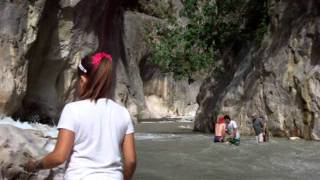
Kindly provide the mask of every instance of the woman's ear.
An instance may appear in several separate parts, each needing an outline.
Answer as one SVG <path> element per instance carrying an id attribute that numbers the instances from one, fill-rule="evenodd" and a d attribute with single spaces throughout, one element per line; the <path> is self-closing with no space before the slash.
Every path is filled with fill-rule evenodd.
<path id="1" fill-rule="evenodd" d="M 80 75 L 79 83 L 80 87 L 80 94 L 82 94 L 87 84 L 88 80 L 87 76 L 83 75 Z"/>
<path id="2" fill-rule="evenodd" d="M 88 82 L 88 78 L 84 75 L 81 75 L 80 77 L 80 81 L 82 84 L 86 84 Z"/>

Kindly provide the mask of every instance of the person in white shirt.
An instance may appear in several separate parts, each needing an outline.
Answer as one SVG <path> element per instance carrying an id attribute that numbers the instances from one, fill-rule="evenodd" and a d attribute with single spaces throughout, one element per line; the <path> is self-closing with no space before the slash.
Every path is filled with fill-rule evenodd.
<path id="1" fill-rule="evenodd" d="M 230 138 L 228 140 L 229 143 L 239 146 L 237 145 L 240 145 L 240 134 L 239 132 L 237 123 L 233 120 L 231 120 L 231 118 L 227 115 L 225 115 L 224 118 L 226 123 L 227 129 L 227 134 L 231 135 L 230 136 Z"/>
<path id="2" fill-rule="evenodd" d="M 30 172 L 34 172 L 38 170 L 52 168 L 61 165 L 67 160 L 64 179 L 67 180 L 127 180 L 132 179 L 136 165 L 136 153 L 134 141 L 134 128 L 128 110 L 107 97 L 111 86 L 112 76 L 112 58 L 108 53 L 101 52 L 91 56 L 87 56 L 81 60 L 78 70 L 80 86 L 79 96 L 81 100 L 67 104 L 64 108 L 61 115 L 58 126 L 59 131 L 57 143 L 53 151 L 38 161 L 32 159 L 25 165 L 25 169 Z"/>

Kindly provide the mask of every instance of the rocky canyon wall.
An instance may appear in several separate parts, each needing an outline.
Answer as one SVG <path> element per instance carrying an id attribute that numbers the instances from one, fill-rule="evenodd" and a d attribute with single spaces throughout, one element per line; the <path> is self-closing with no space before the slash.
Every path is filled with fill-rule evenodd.
<path id="1" fill-rule="evenodd" d="M 127 107 L 135 121 L 139 118 L 160 118 L 170 116 L 177 116 L 194 115 L 197 107 L 195 98 L 201 83 L 202 76 L 199 76 L 191 82 L 186 79 L 176 81 L 170 73 L 164 74 L 155 69 L 146 71 L 149 67 L 144 65 L 150 53 L 150 49 L 146 39 L 146 27 L 153 27 L 155 22 L 164 21 L 163 16 L 168 14 L 162 12 L 168 7 L 173 15 L 178 16 L 182 5 L 180 0 L 169 0 L 144 2 L 132 1 L 100 0 L 87 1 L 81 0 L 70 0 L 50 1 L 46 0 L 24 1 L 13 1 L 5 0 L 0 2 L 0 62 L 1 66 L 0 97 L 0 115 L 13 116 L 18 119 L 48 123 L 56 123 L 60 112 L 65 103 L 75 100 L 76 96 L 77 77 L 76 73 L 77 65 L 82 57 L 92 52 L 101 50 L 109 52 L 114 58 L 113 65 L 114 73 L 113 98 Z M 187 89 L 191 89 L 190 93 Z"/>
<path id="2" fill-rule="evenodd" d="M 309 139 L 314 139 L 319 140 L 320 134 L 320 104 L 319 97 L 320 81 L 319 77 L 320 69 L 320 55 L 319 51 L 320 43 L 319 39 L 320 25 L 319 2 L 314 0 L 303 1 L 293 0 L 278 1 L 270 0 L 268 3 L 270 20 L 269 31 L 260 45 L 245 47 L 235 58 L 241 62 L 236 71 L 228 82 L 220 89 L 216 86 L 224 84 L 213 76 L 208 77 L 202 86 L 198 99 L 200 106 L 197 112 L 194 129 L 206 132 L 211 131 L 215 116 L 219 113 L 230 114 L 232 118 L 237 121 L 243 134 L 252 134 L 253 132 L 251 121 L 251 115 L 255 113 L 265 117 L 268 121 L 267 123 L 272 134 L 280 136 L 297 136 Z"/>
<path id="3" fill-rule="evenodd" d="M 9 1 L 0 1 L 0 53 L 1 71 L 0 75 L 1 79 L 0 87 L 0 110 L 1 114 L 12 114 L 20 105 L 20 103 L 25 94 L 27 88 L 28 62 L 25 57 L 26 54 L 29 50 L 32 44 L 36 39 L 38 31 L 39 30 L 37 25 L 41 17 L 41 13 L 43 12 L 45 1 L 36 1 L 32 3 L 28 1 L 18 1 L 15 3 L 9 3 Z"/>

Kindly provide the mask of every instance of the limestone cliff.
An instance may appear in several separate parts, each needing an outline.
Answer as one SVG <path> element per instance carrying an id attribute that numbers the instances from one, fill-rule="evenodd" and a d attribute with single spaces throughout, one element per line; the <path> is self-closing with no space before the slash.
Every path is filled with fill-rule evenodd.
<path id="1" fill-rule="evenodd" d="M 87 54 L 95 51 L 102 50 L 110 52 L 114 59 L 114 75 L 113 98 L 127 107 L 131 113 L 134 119 L 141 118 L 159 118 L 167 116 L 181 116 L 195 113 L 197 106 L 195 99 L 202 77 L 196 79 L 195 83 L 189 83 L 187 79 L 178 81 L 181 86 L 175 86 L 175 92 L 188 88 L 194 89 L 191 94 L 184 90 L 179 98 L 175 98 L 176 93 L 171 93 L 171 89 L 176 83 L 171 74 L 166 74 L 155 72 L 145 71 L 145 62 L 150 52 L 145 36 L 145 28 L 153 26 L 154 22 L 163 21 L 163 11 L 156 11 L 158 6 L 165 10 L 164 6 L 170 7 L 170 12 L 178 17 L 178 11 L 181 6 L 180 0 L 160 1 L 137 1 L 97 0 L 93 1 L 77 0 L 68 0 L 52 1 L 46 0 L 24 1 L 13 1 L 5 0 L 0 2 L 0 62 L 1 66 L 0 97 L 0 114 L 31 121 L 36 121 L 44 123 L 56 123 L 60 112 L 65 103 L 75 100 L 77 81 L 76 71 L 79 60 Z M 165 114 L 154 109 L 165 109 Z M 156 92 L 152 93 L 154 88 L 158 88 Z M 191 98 L 183 98 L 187 96 Z"/>
<path id="2" fill-rule="evenodd" d="M 9 3 L 9 1 L 0 1 L 0 62 L 1 66 L 0 73 L 0 114 L 12 114 L 19 106 L 21 101 L 25 94 L 27 86 L 28 64 L 29 64 L 25 56 L 36 39 L 38 31 L 39 30 L 37 25 L 41 17 L 44 8 L 45 0 L 33 1 L 35 2 L 22 1 L 15 3 Z"/>
<path id="3" fill-rule="evenodd" d="M 237 121 L 243 134 L 253 133 L 250 116 L 255 113 L 265 117 L 268 121 L 269 129 L 273 135 L 286 136 L 299 136 L 308 139 L 315 139 L 319 140 L 320 134 L 320 118 L 319 114 L 320 110 L 319 92 L 320 86 L 320 70 L 319 65 L 320 59 L 319 52 L 320 42 L 319 38 L 320 26 L 319 2 L 315 0 L 302 1 L 296 0 L 290 0 L 278 1 L 270 0 L 268 3 L 270 20 L 269 31 L 260 45 L 254 46 L 244 47 L 234 58 L 241 62 L 232 76 L 229 81 L 221 81 L 213 75 L 207 78 L 203 84 L 200 92 L 198 96 L 198 103 L 201 105 L 197 112 L 194 129 L 207 132 L 211 131 L 215 116 L 218 112 L 229 114 Z"/>

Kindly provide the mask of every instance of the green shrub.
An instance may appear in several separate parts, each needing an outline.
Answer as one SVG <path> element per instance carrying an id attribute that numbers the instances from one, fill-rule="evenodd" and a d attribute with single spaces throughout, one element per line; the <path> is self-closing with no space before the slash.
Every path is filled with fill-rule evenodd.
<path id="1" fill-rule="evenodd" d="M 149 33 L 149 40 L 152 46 L 152 50 L 151 62 L 158 65 L 163 71 L 172 72 L 178 77 L 190 76 L 193 72 L 216 67 L 222 59 L 221 56 L 223 50 L 231 46 L 235 41 L 253 41 L 260 42 L 267 29 L 267 7 L 266 0 L 257 1 L 237 0 L 184 0 L 184 10 L 180 12 L 181 16 L 188 18 L 188 23 L 185 27 L 178 24 L 177 21 L 171 19 L 167 28 L 162 28 L 159 26 Z"/>

